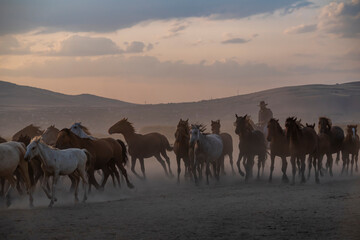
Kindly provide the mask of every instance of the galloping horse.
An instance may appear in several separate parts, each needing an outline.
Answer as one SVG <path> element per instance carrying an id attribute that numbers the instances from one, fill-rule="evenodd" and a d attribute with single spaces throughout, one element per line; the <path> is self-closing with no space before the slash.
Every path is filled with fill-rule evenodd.
<path id="1" fill-rule="evenodd" d="M 301 174 L 301 182 L 305 182 L 305 160 L 306 154 L 311 154 L 314 158 L 315 177 L 317 184 L 319 181 L 319 172 L 322 164 L 318 161 L 316 164 L 317 157 L 318 143 L 318 137 L 314 129 L 310 127 L 302 127 L 295 117 L 291 117 L 287 118 L 285 123 L 286 131 L 286 136 L 288 140 L 291 159 L 292 169 L 292 184 L 295 184 L 296 166 L 295 160 L 298 158 L 301 164 L 300 170 Z"/>
<path id="2" fill-rule="evenodd" d="M 99 139 L 93 140 L 85 138 L 81 138 L 69 130 L 65 128 L 60 131 L 57 138 L 56 147 L 61 149 L 72 148 L 84 148 L 88 150 L 92 156 L 92 159 L 88 169 L 89 178 L 89 182 L 95 186 L 97 190 L 100 188 L 94 176 L 94 170 L 102 169 L 104 176 L 101 186 L 101 189 L 103 189 L 110 174 L 112 169 L 116 166 L 121 170 L 124 176 L 126 181 L 129 188 L 133 188 L 133 186 L 130 182 L 127 176 L 127 173 L 124 167 L 124 163 L 127 161 L 127 157 L 124 157 L 123 151 L 125 151 L 117 141 L 111 138 L 105 139 Z"/>
<path id="3" fill-rule="evenodd" d="M 220 166 L 220 160 L 223 150 L 223 144 L 220 136 L 216 134 L 205 134 L 201 132 L 201 125 L 192 125 L 190 132 L 190 145 L 194 145 L 194 161 L 193 172 L 196 184 L 198 182 L 196 173 L 195 168 L 197 166 L 198 156 L 200 154 L 205 156 L 206 168 L 206 176 L 207 184 L 209 184 L 210 162 L 213 166 L 214 172 L 215 177 L 219 180 Z"/>
<path id="4" fill-rule="evenodd" d="M 264 169 L 265 161 L 267 156 L 266 143 L 264 135 L 261 131 L 255 130 L 251 125 L 247 116 L 247 115 L 241 117 L 236 114 L 236 120 L 234 124 L 236 127 L 235 132 L 239 137 L 239 155 L 237 163 L 239 172 L 243 177 L 244 173 L 241 171 L 240 164 L 241 160 L 244 156 L 243 166 L 244 165 L 246 173 L 245 178 L 246 182 L 252 175 L 252 170 L 254 162 L 254 158 L 257 154 L 258 158 L 258 170 L 257 179 L 261 178 L 260 177 L 260 168 Z"/>
<path id="5" fill-rule="evenodd" d="M 22 134 L 22 136 L 26 136 L 26 135 L 30 137 L 30 139 L 34 138 L 34 137 L 42 135 L 43 131 L 38 127 L 33 125 L 34 124 L 29 124 L 31 125 L 27 126 L 19 131 L 13 135 L 12 140 L 13 141 L 18 141 L 19 138 Z"/>
<path id="6" fill-rule="evenodd" d="M 55 125 L 51 125 L 45 130 L 41 136 L 42 140 L 48 145 L 53 146 L 55 146 L 58 133 L 59 133 L 59 129 L 56 128 Z"/>
<path id="7" fill-rule="evenodd" d="M 356 173 L 358 170 L 358 159 L 360 144 L 359 136 L 357 133 L 357 125 L 347 125 L 347 134 L 343 143 L 342 156 L 343 160 L 343 164 L 342 173 L 344 172 L 346 166 L 346 171 L 348 174 L 349 162 L 350 164 L 350 159 L 349 155 L 351 154 L 351 173 L 352 175 L 353 171 L 354 160 L 356 165 L 355 168 Z"/>
<path id="8" fill-rule="evenodd" d="M 73 133 L 81 138 L 89 139 L 94 140 L 98 140 L 98 139 L 92 136 L 88 128 L 84 126 L 79 122 L 78 123 L 74 123 L 70 128 L 70 129 Z M 119 174 L 117 170 L 115 165 L 110 165 L 110 174 L 112 178 L 114 186 L 115 187 L 116 186 L 115 181 L 115 177 L 117 180 L 120 187 L 120 181 Z M 122 140 L 118 139 L 117 141 L 121 146 L 123 150 L 122 152 L 123 154 L 124 159 L 126 158 L 127 160 L 127 152 L 125 144 Z M 111 144 L 114 141 L 109 139 L 111 138 L 103 138 L 104 140 L 109 141 L 110 141 Z M 126 161 L 122 162 L 125 163 L 126 163 Z"/>
<path id="9" fill-rule="evenodd" d="M 224 165 L 224 159 L 227 154 L 229 157 L 230 163 L 232 170 L 233 176 L 235 173 L 233 166 L 233 141 L 231 135 L 227 133 L 220 133 L 220 126 L 221 128 L 220 120 L 216 120 L 218 121 L 211 121 L 211 129 L 213 134 L 216 134 L 220 135 L 221 138 L 223 143 L 223 151 L 221 159 L 221 170 L 222 174 L 225 174 Z"/>
<path id="10" fill-rule="evenodd" d="M 91 156 L 89 152 L 85 149 L 72 148 L 63 150 L 56 149 L 46 144 L 39 138 L 34 138 L 28 146 L 25 156 L 25 160 L 29 161 L 36 156 L 40 157 L 42 163 L 42 167 L 46 177 L 44 179 L 42 187 L 47 196 L 51 200 L 49 206 L 52 207 L 55 201 L 57 201 L 55 194 L 56 185 L 60 175 L 72 175 L 76 180 L 75 190 L 74 194 L 75 198 L 75 202 L 78 202 L 78 189 L 79 177 L 81 178 L 83 183 L 84 193 L 83 202 L 85 202 L 87 198 L 86 191 L 87 180 L 86 173 L 86 169 L 90 160 Z M 48 181 L 48 176 L 53 176 L 52 189 L 51 195 L 47 190 L 46 185 Z"/>
<path id="11" fill-rule="evenodd" d="M 282 174 L 283 172 L 282 180 L 283 182 L 287 182 L 289 181 L 286 173 L 287 169 L 287 162 L 286 157 L 290 156 L 289 148 L 289 144 L 285 135 L 285 132 L 281 127 L 278 119 L 271 118 L 267 125 L 268 132 L 267 139 L 270 143 L 271 157 L 271 162 L 270 171 L 269 182 L 273 181 L 272 180 L 272 176 L 274 168 L 274 161 L 276 156 L 279 156 L 282 160 Z"/>
<path id="12" fill-rule="evenodd" d="M 175 140 L 173 149 L 176 156 L 177 163 L 178 169 L 178 184 L 180 181 L 181 166 L 180 162 L 182 158 L 185 166 L 185 177 L 189 175 L 190 173 L 189 149 L 190 133 L 188 120 L 184 120 L 180 119 L 175 133 Z"/>
<path id="13" fill-rule="evenodd" d="M 149 158 L 154 156 L 164 169 L 166 176 L 173 175 L 170 166 L 170 160 L 166 153 L 166 150 L 171 151 L 174 149 L 170 146 L 168 139 L 164 135 L 157 133 L 141 134 L 135 133 L 135 130 L 132 124 L 127 119 L 123 118 L 123 119 L 119 121 L 109 128 L 108 133 L 110 134 L 119 133 L 123 135 L 128 145 L 128 151 L 131 157 L 131 164 L 132 162 L 131 170 L 136 176 L 140 177 L 135 170 L 136 159 L 139 159 L 144 180 L 146 179 L 144 162 L 144 158 Z M 169 173 L 167 169 L 164 160 L 161 158 L 160 154 L 164 157 L 168 165 Z"/>
<path id="14" fill-rule="evenodd" d="M 330 170 L 330 174 L 332 177 L 332 167 L 333 161 L 332 156 L 331 154 L 335 153 L 337 154 L 336 159 L 336 163 L 338 163 L 340 159 L 340 150 L 341 152 L 343 142 L 345 137 L 344 132 L 339 126 L 332 126 L 332 123 L 330 119 L 325 117 L 320 117 L 319 120 L 318 125 L 319 133 L 325 134 L 329 137 L 330 141 L 330 150 L 329 155 L 327 161 L 326 167 L 331 169 Z"/>
<path id="15" fill-rule="evenodd" d="M 5 189 L 5 195 L 7 200 L 6 202 L 7 206 L 11 206 L 11 199 L 10 194 L 12 189 L 15 189 L 16 185 L 16 181 L 14 177 L 14 174 L 18 167 L 20 172 L 21 176 L 25 181 L 26 189 L 29 196 L 29 201 L 31 208 L 33 205 L 33 200 L 32 196 L 31 183 L 28 171 L 28 163 L 24 161 L 25 149 L 25 145 L 22 143 L 12 141 L 10 142 L 0 143 L 0 177 L 6 179 L 10 184 L 10 188 L 6 191 Z"/>

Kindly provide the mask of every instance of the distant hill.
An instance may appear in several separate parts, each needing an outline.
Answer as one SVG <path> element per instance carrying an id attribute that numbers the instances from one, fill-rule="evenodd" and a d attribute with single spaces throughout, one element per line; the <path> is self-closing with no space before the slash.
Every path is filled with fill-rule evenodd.
<path id="1" fill-rule="evenodd" d="M 55 124 L 58 128 L 69 127 L 74 121 L 80 121 L 94 133 L 98 135 L 106 135 L 108 127 L 123 117 L 128 117 L 137 130 L 147 131 L 152 126 L 165 126 L 170 137 L 174 134 L 169 129 L 175 127 L 180 118 L 189 118 L 190 122 L 199 122 L 209 124 L 210 120 L 221 119 L 223 131 L 234 132 L 233 123 L 235 119 L 235 113 L 241 115 L 250 114 L 257 123 L 258 103 L 262 100 L 266 101 L 274 113 L 275 117 L 280 119 L 281 123 L 289 116 L 297 116 L 305 122 L 317 122 L 319 116 L 328 116 L 337 124 L 360 123 L 360 82 L 331 85 L 319 85 L 319 84 L 278 88 L 249 94 L 218 99 L 195 102 L 146 105 L 133 104 L 92 95 L 67 95 L 36 88 L 21 86 L 5 82 L 0 82 L 0 136 L 8 137 L 21 128 L 29 124 L 33 123 L 45 128 L 51 124 Z"/>

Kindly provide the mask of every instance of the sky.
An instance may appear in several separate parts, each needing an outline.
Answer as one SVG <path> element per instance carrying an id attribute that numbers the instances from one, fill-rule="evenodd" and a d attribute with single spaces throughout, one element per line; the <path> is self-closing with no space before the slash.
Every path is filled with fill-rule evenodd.
<path id="1" fill-rule="evenodd" d="M 101 0 L 54 1 L 24 0 L 0 1 L 0 80 L 41 88 L 68 94 L 88 93 L 129 102 L 150 104 L 176 102 L 185 102 L 219 98 L 254 92 L 277 87 L 310 84 L 333 84 L 360 80 L 360 0 L 339 1 L 319 0 L 314 1 L 296 0 L 154 0 Z"/>

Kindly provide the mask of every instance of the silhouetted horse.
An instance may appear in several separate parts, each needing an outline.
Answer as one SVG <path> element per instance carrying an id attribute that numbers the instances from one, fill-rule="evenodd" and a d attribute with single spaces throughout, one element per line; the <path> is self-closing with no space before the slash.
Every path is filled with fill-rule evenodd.
<path id="1" fill-rule="evenodd" d="M 142 135 L 142 134 L 135 133 L 135 130 L 131 123 L 126 119 L 124 118 L 113 125 L 108 131 L 109 134 L 119 133 L 123 135 L 128 145 L 128 151 L 131 157 L 131 162 L 132 164 L 131 169 L 134 174 L 139 177 L 135 170 L 136 159 L 139 159 L 144 180 L 146 178 L 144 162 L 144 158 L 149 158 L 154 156 L 157 160 L 162 166 L 167 176 L 173 176 L 170 166 L 170 160 L 166 153 L 166 150 L 171 151 L 173 150 L 169 143 L 168 139 L 163 135 L 159 133 L 151 133 Z M 164 157 L 168 165 L 168 170 L 166 169 L 166 165 L 160 154 Z"/>
<path id="2" fill-rule="evenodd" d="M 353 171 L 354 160 L 356 164 L 355 169 L 356 173 L 358 170 L 358 158 L 360 145 L 359 136 L 357 133 L 357 125 L 347 125 L 347 134 L 343 143 L 342 153 L 343 163 L 342 174 L 344 171 L 346 166 L 346 173 L 348 173 L 348 171 L 350 160 L 350 154 L 352 155 L 351 158 L 351 173 L 352 175 Z"/>
<path id="3" fill-rule="evenodd" d="M 318 124 L 319 134 L 323 134 L 327 135 L 330 142 L 330 145 L 329 152 L 327 155 L 327 159 L 326 168 L 330 170 L 330 174 L 332 177 L 332 167 L 333 163 L 332 154 L 335 153 L 337 154 L 336 158 L 336 162 L 337 164 L 340 158 L 340 153 L 344 139 L 344 132 L 340 127 L 336 126 L 332 126 L 332 123 L 330 119 L 325 117 L 320 117 L 319 120 Z"/>
<path id="4" fill-rule="evenodd" d="M 21 135 L 26 136 L 26 135 L 30 137 L 30 139 L 34 138 L 34 137 L 42 135 L 43 131 L 38 127 L 33 125 L 34 124 L 29 124 L 31 125 L 27 126 L 19 131 L 13 135 L 12 140 L 13 141 L 18 141 L 18 140 Z"/>
<path id="5" fill-rule="evenodd" d="M 176 156 L 177 163 L 178 169 L 178 183 L 180 182 L 181 164 L 181 160 L 182 158 L 185 166 L 185 177 L 189 175 L 191 171 L 190 167 L 189 152 L 190 131 L 189 126 L 188 120 L 184 120 L 180 119 L 175 134 L 175 140 L 173 149 Z"/>
<path id="6" fill-rule="evenodd" d="M 270 183 L 272 180 L 272 176 L 274 168 L 274 161 L 276 156 L 279 156 L 282 160 L 282 174 L 283 172 L 282 180 L 283 182 L 287 182 L 289 181 L 286 173 L 287 169 L 287 161 L 285 157 L 290 156 L 289 145 L 288 141 L 286 137 L 285 132 L 281 127 L 278 119 L 271 118 L 267 125 L 268 134 L 266 139 L 270 142 L 271 160 L 270 172 L 269 181 Z"/>
<path id="7" fill-rule="evenodd" d="M 266 143 L 264 135 L 260 130 L 254 130 L 249 121 L 246 115 L 240 118 L 236 113 L 236 121 L 234 124 L 236 127 L 235 132 L 239 137 L 239 155 L 237 163 L 240 175 L 244 175 L 240 167 L 240 163 L 242 158 L 244 157 L 244 165 L 246 174 L 245 178 L 246 182 L 252 175 L 252 170 L 254 163 L 254 157 L 258 155 L 258 170 L 257 179 L 261 178 L 260 177 L 260 168 L 264 169 L 265 161 L 267 156 Z"/>
<path id="8" fill-rule="evenodd" d="M 233 151 L 233 141 L 231 135 L 227 133 L 220 133 L 220 126 L 221 128 L 220 120 L 216 120 L 218 121 L 211 121 L 211 129 L 213 134 L 217 134 L 221 137 L 223 144 L 223 152 L 221 158 L 221 173 L 225 175 L 224 159 L 226 155 L 228 155 L 230 160 L 230 164 L 232 169 L 232 173 L 235 174 L 235 172 L 233 166 L 233 155 L 232 157 Z"/>
<path id="9" fill-rule="evenodd" d="M 300 171 L 301 173 L 301 182 L 305 182 L 305 158 L 308 153 L 315 157 L 314 163 L 316 182 L 319 182 L 319 170 L 321 166 L 319 160 L 316 164 L 317 157 L 316 159 L 317 154 L 318 144 L 318 137 L 314 129 L 310 127 L 303 127 L 297 122 L 297 118 L 291 117 L 287 118 L 285 123 L 286 131 L 286 136 L 288 140 L 289 144 L 289 149 L 291 157 L 291 162 L 293 171 L 292 184 L 296 183 L 295 182 L 296 168 L 296 164 L 295 162 L 296 158 L 299 158 L 301 165 Z"/>

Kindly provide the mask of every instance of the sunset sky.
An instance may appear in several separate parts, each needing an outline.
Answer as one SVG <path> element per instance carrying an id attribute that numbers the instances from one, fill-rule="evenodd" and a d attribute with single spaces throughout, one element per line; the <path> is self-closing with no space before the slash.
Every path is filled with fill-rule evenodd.
<path id="1" fill-rule="evenodd" d="M 68 94 L 89 93 L 135 103 L 160 103 L 193 101 L 230 96 L 283 86 L 317 83 L 326 84 L 360 81 L 360 0 L 349 1 L 257 0 L 147 0 L 117 1 L 113 0 L 41 1 L 0 1 L 0 80 L 47 89 Z"/>

